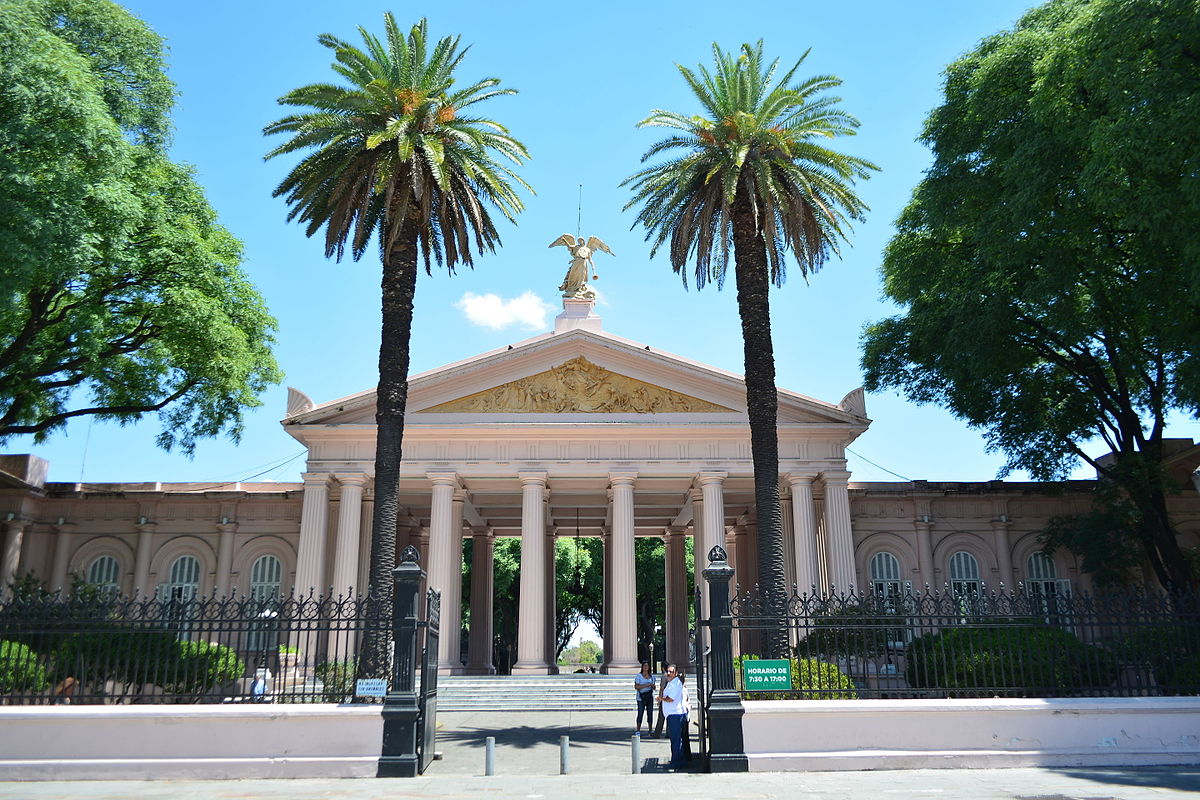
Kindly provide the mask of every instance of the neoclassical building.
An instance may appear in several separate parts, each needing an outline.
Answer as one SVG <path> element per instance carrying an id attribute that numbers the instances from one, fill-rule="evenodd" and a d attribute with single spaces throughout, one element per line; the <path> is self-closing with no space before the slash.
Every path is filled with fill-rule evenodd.
<path id="1" fill-rule="evenodd" d="M 750 442 L 742 377 L 605 332 L 589 298 L 567 298 L 551 332 L 411 377 L 404 445 L 399 548 L 412 543 L 421 551 L 429 586 L 443 591 L 442 622 L 461 618 L 462 542 L 471 537 L 475 567 L 469 593 L 471 628 L 466 661 L 460 660 L 457 637 L 442 635 L 442 671 L 492 673 L 492 553 L 496 537 L 521 537 L 520 624 L 514 673 L 554 671 L 554 539 L 578 534 L 604 539 L 605 667 L 609 672 L 636 672 L 634 541 L 638 537 L 660 537 L 664 546 L 667 659 L 688 660 L 686 538 L 693 538 L 698 555 L 720 542 L 728 549 L 742 585 L 756 581 L 756 536 Z M 52 587 L 68 586 L 72 574 L 124 591 L 178 595 L 357 589 L 365 587 L 373 497 L 375 391 L 318 404 L 291 389 L 283 428 L 309 450 L 302 483 L 47 484 L 47 463 L 34 456 L 0 456 L 0 521 L 5 526 L 0 572 L 2 586 L 31 571 Z M 778 434 L 788 577 L 795 585 L 893 591 L 928 585 L 968 592 L 1017 581 L 1060 593 L 1088 583 L 1071 554 L 1043 555 L 1036 539 L 1049 516 L 1088 508 L 1092 481 L 1076 481 L 1056 493 L 1037 483 L 854 482 L 844 449 L 870 426 L 862 389 L 853 389 L 836 404 L 780 390 Z M 1171 502 L 1186 547 L 1200 544 L 1200 494 L 1190 489 Z M 1174 439 L 1169 467 L 1188 486 L 1200 461 L 1200 445 Z"/>

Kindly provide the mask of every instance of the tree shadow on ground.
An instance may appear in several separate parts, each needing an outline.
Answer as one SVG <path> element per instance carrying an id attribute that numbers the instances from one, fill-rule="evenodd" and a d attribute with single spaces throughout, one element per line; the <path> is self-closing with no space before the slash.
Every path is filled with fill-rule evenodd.
<path id="1" fill-rule="evenodd" d="M 1056 768 L 1052 770 L 1057 773 L 1095 782 L 1125 786 L 1150 787 L 1181 791 L 1200 792 L 1200 767 L 1182 767 L 1069 768 Z"/>

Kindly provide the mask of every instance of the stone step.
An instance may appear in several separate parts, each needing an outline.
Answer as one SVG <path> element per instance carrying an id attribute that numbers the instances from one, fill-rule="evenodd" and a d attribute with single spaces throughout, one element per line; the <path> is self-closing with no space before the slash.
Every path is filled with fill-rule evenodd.
<path id="1" fill-rule="evenodd" d="M 443 711 L 576 710 L 634 710 L 636 706 L 631 675 L 587 675 L 569 674 L 554 676 L 440 676 L 438 684 L 438 708 Z"/>

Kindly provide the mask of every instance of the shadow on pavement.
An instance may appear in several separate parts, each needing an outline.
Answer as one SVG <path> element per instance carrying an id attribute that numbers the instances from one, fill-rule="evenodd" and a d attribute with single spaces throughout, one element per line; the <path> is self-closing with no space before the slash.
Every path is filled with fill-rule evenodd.
<path id="1" fill-rule="evenodd" d="M 1181 791 L 1200 792 L 1200 768 L 1184 766 L 1176 767 L 1087 768 L 1054 768 L 1046 770 L 1064 775 L 1096 782 L 1116 785 L 1167 789 Z"/>

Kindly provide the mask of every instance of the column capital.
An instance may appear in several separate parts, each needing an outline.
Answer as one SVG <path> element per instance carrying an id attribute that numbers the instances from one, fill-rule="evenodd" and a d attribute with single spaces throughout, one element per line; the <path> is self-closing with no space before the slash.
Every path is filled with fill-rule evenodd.
<path id="1" fill-rule="evenodd" d="M 837 484 L 844 484 L 848 483 L 851 473 L 845 470 L 823 470 L 820 474 L 821 479 L 826 485 Z"/>
<path id="2" fill-rule="evenodd" d="M 619 486 L 633 486 L 638 476 L 638 472 L 634 470 L 622 470 L 618 471 L 613 471 L 609 472 L 610 486 L 614 487 Z"/>
<path id="3" fill-rule="evenodd" d="M 310 487 L 319 488 L 327 488 L 331 474 L 326 472 L 306 472 L 301 474 L 301 478 L 306 488 Z"/>
<path id="4" fill-rule="evenodd" d="M 494 527 L 487 525 L 480 525 L 470 527 L 472 537 L 495 539 Z"/>
<path id="5" fill-rule="evenodd" d="M 783 476 L 786 482 L 791 486 L 805 485 L 806 484 L 811 485 L 817 476 L 816 472 L 805 471 L 803 472 L 791 472 L 787 473 Z"/>
<path id="6" fill-rule="evenodd" d="M 458 489 L 462 487 L 461 481 L 457 472 L 453 470 L 437 470 L 435 471 L 427 471 L 426 476 L 434 486 L 449 486 L 453 488 Z"/>
<path id="7" fill-rule="evenodd" d="M 345 473 L 334 473 L 333 476 L 344 486 L 351 486 L 364 487 L 369 477 L 366 473 L 358 472 L 347 472 Z"/>
<path id="8" fill-rule="evenodd" d="M 723 485 L 724 481 L 728 477 L 728 473 L 723 471 L 702 471 L 696 475 L 695 481 L 701 486 L 712 485 L 712 484 Z"/>
<path id="9" fill-rule="evenodd" d="M 520 471 L 516 474 L 520 480 L 523 488 L 534 484 L 545 489 L 547 483 L 548 473 L 544 471 Z"/>
<path id="10" fill-rule="evenodd" d="M 239 526 L 236 521 L 229 522 L 217 523 L 216 528 L 220 533 L 236 533 Z"/>
<path id="11" fill-rule="evenodd" d="M 685 536 L 688 529 L 687 526 L 667 526 L 664 530 L 664 538 L 669 538 L 675 536 Z"/>

